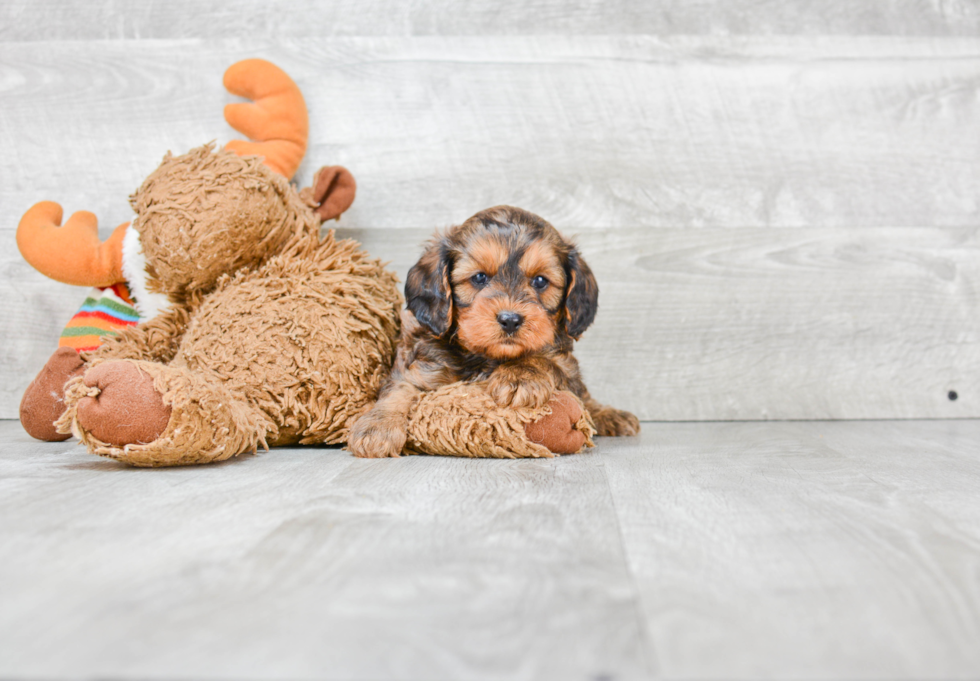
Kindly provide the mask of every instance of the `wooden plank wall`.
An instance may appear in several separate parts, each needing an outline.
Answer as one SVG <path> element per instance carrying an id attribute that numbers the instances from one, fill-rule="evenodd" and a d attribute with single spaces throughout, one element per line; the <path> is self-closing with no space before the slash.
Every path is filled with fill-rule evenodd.
<path id="1" fill-rule="evenodd" d="M 426 236 L 493 204 L 510 203 L 537 212 L 577 240 L 601 282 L 600 315 L 577 350 L 594 395 L 652 420 L 979 417 L 980 402 L 980 3 L 963 0 L 708 1 L 540 0 L 534 3 L 368 0 L 361 2 L 161 2 L 10 0 L 0 5 L 0 269 L 0 294 L 8 304 L 0 360 L 0 417 L 15 417 L 20 394 L 55 346 L 59 330 L 80 303 L 85 291 L 49 282 L 22 261 L 13 242 L 21 213 L 41 198 L 96 212 L 106 230 L 130 218 L 126 198 L 168 149 L 178 153 L 209 140 L 227 141 L 233 133 L 222 120 L 221 72 L 239 57 L 262 56 L 284 67 L 304 89 L 311 114 L 311 148 L 297 179 L 305 184 L 319 165 L 344 163 L 359 179 L 358 200 L 339 225 L 404 276 Z"/>

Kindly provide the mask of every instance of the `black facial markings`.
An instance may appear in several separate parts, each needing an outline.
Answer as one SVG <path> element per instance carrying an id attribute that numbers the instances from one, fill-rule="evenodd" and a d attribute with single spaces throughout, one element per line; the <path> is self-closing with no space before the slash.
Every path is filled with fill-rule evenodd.
<path id="1" fill-rule="evenodd" d="M 508 245 L 510 252 L 508 258 L 498 272 L 497 277 L 501 285 L 509 290 L 515 297 L 519 295 L 523 286 L 525 277 L 519 265 L 521 259 L 526 251 L 526 247 L 519 245 L 513 243 L 513 239 Z"/>
<path id="2" fill-rule="evenodd" d="M 570 243 L 564 241 L 550 225 L 533 215 L 522 211 L 515 211 L 504 223 L 495 217 L 485 216 L 475 230 L 449 235 L 444 239 L 442 253 L 450 274 L 458 259 L 482 238 L 494 238 L 507 249 L 507 260 L 483 287 L 474 287 L 479 297 L 509 297 L 515 301 L 533 303 L 541 306 L 552 319 L 568 310 L 569 294 L 573 297 L 579 292 L 569 290 L 571 282 L 569 276 L 572 270 L 576 271 L 576 279 L 585 278 L 590 293 L 595 294 L 597 290 L 587 265 L 578 262 L 578 254 Z M 497 360 L 478 354 L 473 354 L 459 346 L 453 317 L 449 331 L 426 345 L 425 358 L 433 364 L 425 369 L 435 371 L 440 365 L 446 368 L 453 380 L 487 380 L 497 367 L 508 360 Z M 565 292 L 555 308 L 544 305 L 541 294 L 549 288 L 536 289 L 520 269 L 519 263 L 529 246 L 539 240 L 544 240 L 553 247 L 566 272 Z M 560 323 L 551 346 L 542 351 L 547 354 L 572 352 L 573 339 L 569 336 L 565 323 Z M 448 282 L 449 293 L 448 300 L 457 310 L 469 307 L 475 301 L 465 302 L 456 294 L 451 276 Z M 566 376 L 562 384 L 571 384 Z"/>

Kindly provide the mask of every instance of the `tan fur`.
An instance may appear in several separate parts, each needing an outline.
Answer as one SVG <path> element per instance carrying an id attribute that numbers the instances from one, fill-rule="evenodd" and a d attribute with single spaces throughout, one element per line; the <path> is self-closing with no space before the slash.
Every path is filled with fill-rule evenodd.
<path id="1" fill-rule="evenodd" d="M 182 368 L 124 359 L 135 364 L 154 379 L 154 386 L 161 395 L 164 404 L 171 407 L 171 417 L 166 429 L 160 437 L 148 444 L 111 445 L 93 436 L 77 420 L 75 406 L 85 397 L 98 395 L 98 389 L 85 386 L 81 378 L 71 381 L 66 388 L 66 401 L 70 406 L 56 424 L 62 431 L 66 427 L 87 446 L 90 452 L 140 467 L 155 467 L 218 462 L 246 452 L 254 452 L 260 444 L 266 446 L 266 434 L 274 427 L 269 418 L 239 398 L 223 384 L 215 382 L 212 377 Z"/>
<path id="2" fill-rule="evenodd" d="M 556 308 L 561 304 L 565 283 L 565 272 L 553 249 L 541 242 L 534 242 L 528 248 L 525 254 L 521 259 L 520 267 L 529 281 L 540 274 L 549 280 L 549 287 L 542 292 L 541 299 L 545 308 Z"/>
<path id="3" fill-rule="evenodd" d="M 472 457 L 503 458 L 548 458 L 555 456 L 548 448 L 531 440 L 525 432 L 525 426 L 553 413 L 551 405 L 544 405 L 534 408 L 519 408 L 501 407 L 487 392 L 484 384 L 457 382 L 433 391 L 418 394 L 411 406 L 411 417 L 406 434 L 406 453 Z M 584 408 L 574 428 L 585 436 L 585 446 L 594 446 L 592 438 L 596 430 L 588 413 Z M 572 394 L 564 393 L 568 399 L 578 401 Z"/>
<path id="4" fill-rule="evenodd" d="M 633 414 L 596 403 L 588 393 L 572 353 L 573 341 L 591 324 L 599 300 L 596 280 L 576 249 L 542 218 L 515 207 L 499 206 L 481 212 L 433 239 L 409 274 L 406 286 L 408 308 L 393 370 L 374 407 L 353 428 L 350 445 L 356 455 L 366 457 L 398 456 L 403 447 L 446 453 L 446 447 L 427 444 L 411 445 L 411 430 L 421 408 L 434 393 L 451 396 L 437 399 L 431 409 L 470 409 L 468 397 L 475 394 L 480 414 L 496 409 L 524 412 L 547 408 L 557 391 L 570 391 L 601 424 L 598 432 L 609 435 L 636 435 L 640 424 Z M 508 444 L 530 457 L 529 450 L 508 439 Z M 526 432 L 515 434 L 509 434 L 526 443 Z"/>
<path id="5" fill-rule="evenodd" d="M 210 289 L 221 275 L 258 264 L 271 253 L 279 252 L 289 239 L 319 231 L 319 221 L 305 205 L 284 177 L 269 170 L 258 157 L 241 157 L 224 150 L 214 152 L 213 145 L 206 145 L 181 156 L 168 155 L 129 200 L 138 217 L 136 225 L 147 261 L 151 266 L 151 289 L 180 296 L 187 291 Z"/>
<path id="6" fill-rule="evenodd" d="M 559 387 L 560 381 L 552 363 L 546 358 L 538 356 L 524 357 L 521 362 L 511 362 L 503 363 L 494 370 L 488 381 L 488 393 L 501 405 L 509 405 L 513 407 L 539 407 L 545 405 Z M 567 387 L 562 383 L 561 388 Z"/>
<path id="7" fill-rule="evenodd" d="M 477 272 L 483 272 L 491 276 L 495 275 L 507 259 L 509 253 L 507 247 L 497 239 L 491 238 L 481 238 L 473 240 L 460 262 L 455 264 L 453 271 L 453 279 L 455 284 L 464 281 Z"/>
<path id="8" fill-rule="evenodd" d="M 494 298 L 478 298 L 469 306 L 459 311 L 457 316 L 459 327 L 457 338 L 461 346 L 472 352 L 484 354 L 492 359 L 512 359 L 541 349 L 553 342 L 555 329 L 544 310 L 538 305 L 501 296 Z M 497 320 L 497 315 L 505 311 L 514 311 L 525 319 L 519 331 L 512 336 L 504 335 Z"/>
<path id="9" fill-rule="evenodd" d="M 394 355 L 401 302 L 396 277 L 349 240 L 336 240 L 332 231 L 320 240 L 319 219 L 291 186 L 252 157 L 244 159 L 206 146 L 179 157 L 168 156 L 134 196 L 135 225 L 144 241 L 156 288 L 170 295 L 173 307 L 156 318 L 127 331 L 85 356 L 91 366 L 119 360 L 134 362 L 149 375 L 172 414 L 167 428 L 153 443 L 113 446 L 92 436 L 78 417 L 78 401 L 99 396 L 79 378 L 66 387 L 66 411 L 57 424 L 62 433 L 71 429 L 93 452 L 142 467 L 219 461 L 261 446 L 345 442 L 352 422 L 372 404 L 387 377 Z"/>
<path id="10" fill-rule="evenodd" d="M 95 351 L 82 353 L 81 358 L 91 363 L 101 359 L 142 359 L 164 363 L 170 362 L 179 350 L 182 337 L 191 316 L 191 308 L 186 305 L 177 305 L 169 308 L 160 314 L 134 327 L 130 327 L 120 330 L 117 336 L 104 336 L 102 345 Z"/>
<path id="11" fill-rule="evenodd" d="M 64 412 L 56 423 L 59 433 L 73 433 L 94 453 L 140 467 L 209 463 L 276 445 L 351 442 L 352 450 L 393 457 L 403 452 L 489 457 L 552 456 L 541 442 L 550 441 L 556 452 L 571 452 L 590 443 L 595 427 L 581 402 L 570 394 L 548 401 L 558 384 L 554 374 L 525 361 L 499 369 L 493 381 L 424 392 L 414 385 L 453 380 L 448 367 L 414 366 L 399 352 L 398 373 L 412 380 L 389 386 L 370 412 L 388 378 L 395 351 L 401 301 L 394 276 L 350 241 L 337 241 L 331 231 L 321 241 L 315 208 L 323 209 L 323 192 L 297 192 L 253 157 L 242 159 L 208 145 L 176 158 L 169 155 L 132 198 L 137 215 L 133 225 L 143 239 L 152 289 L 166 293 L 172 304 L 163 314 L 106 340 L 98 350 L 82 355 L 87 371 L 65 385 Z M 525 304 L 526 325 L 520 342 L 529 348 L 547 341 L 552 328 L 547 314 Z M 410 353 L 421 327 L 407 310 L 401 351 Z M 506 252 L 488 242 L 481 257 L 490 266 Z M 489 316 L 507 302 L 503 297 L 483 303 Z M 526 267 L 548 268 L 547 257 L 535 257 Z M 350 434 L 355 424 L 366 427 L 367 441 Z M 507 346 L 488 334 L 480 343 L 499 348 Z M 436 273 L 448 291 L 448 271 Z M 394 424 L 396 428 L 371 429 L 371 423 Z"/>

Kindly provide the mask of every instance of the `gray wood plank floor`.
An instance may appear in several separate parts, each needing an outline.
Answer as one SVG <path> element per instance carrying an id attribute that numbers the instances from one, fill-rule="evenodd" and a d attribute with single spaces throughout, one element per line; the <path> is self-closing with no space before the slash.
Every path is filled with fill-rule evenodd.
<path id="1" fill-rule="evenodd" d="M 646 423 L 639 439 L 602 439 L 591 453 L 548 461 L 479 461 L 420 457 L 383 461 L 356 460 L 340 449 L 286 448 L 206 468 L 137 470 L 88 455 L 77 444 L 32 442 L 12 420 L 0 423 L 0 677 L 435 679 L 830 678 L 976 678 L 980 671 L 980 420 L 892 422 Z"/>

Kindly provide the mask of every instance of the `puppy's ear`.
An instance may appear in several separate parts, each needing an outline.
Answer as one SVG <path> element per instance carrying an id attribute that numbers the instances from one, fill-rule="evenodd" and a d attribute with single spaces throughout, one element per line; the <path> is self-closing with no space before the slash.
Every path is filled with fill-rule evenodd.
<path id="1" fill-rule="evenodd" d="M 406 279 L 405 292 L 407 306 L 419 322 L 437 336 L 442 336 L 449 330 L 452 318 L 452 293 L 449 281 L 450 264 L 447 250 L 438 239 L 429 245 L 419 260 L 410 270 Z"/>
<path id="2" fill-rule="evenodd" d="M 566 326 L 567 333 L 576 340 L 594 321 L 598 305 L 598 285 L 592 271 L 576 250 L 572 249 L 568 255 L 567 264 L 567 275 L 568 285 L 565 298 Z"/>

